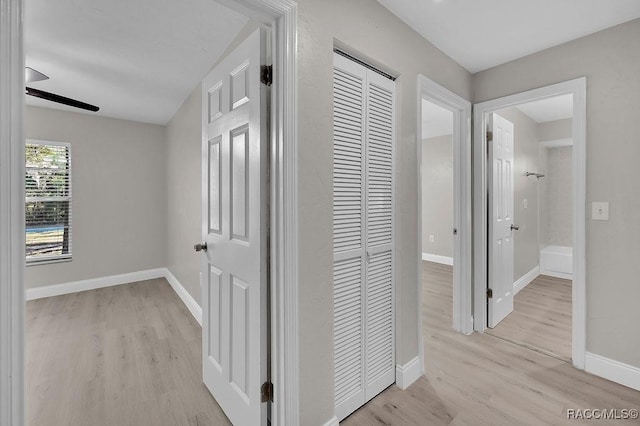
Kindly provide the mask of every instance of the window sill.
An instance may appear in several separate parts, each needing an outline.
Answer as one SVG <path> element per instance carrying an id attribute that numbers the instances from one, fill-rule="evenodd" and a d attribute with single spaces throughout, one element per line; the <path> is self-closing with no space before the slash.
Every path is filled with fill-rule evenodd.
<path id="1" fill-rule="evenodd" d="M 26 260 L 26 267 L 45 265 L 59 263 L 71 262 L 72 261 L 72 257 L 70 256 L 68 257 L 63 257 L 44 259 L 34 259 Z"/>

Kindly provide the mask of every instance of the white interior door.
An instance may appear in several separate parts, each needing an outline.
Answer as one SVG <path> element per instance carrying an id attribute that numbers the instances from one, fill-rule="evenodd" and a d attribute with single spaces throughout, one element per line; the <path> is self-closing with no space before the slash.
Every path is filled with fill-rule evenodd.
<path id="1" fill-rule="evenodd" d="M 514 248 L 513 235 L 514 190 L 513 185 L 514 137 L 513 124 L 497 114 L 491 113 L 489 119 L 489 130 L 492 136 L 490 141 L 488 137 L 489 156 L 488 185 L 490 189 L 488 219 L 489 217 L 489 251 L 488 261 L 489 265 L 488 296 L 488 326 L 493 328 L 513 310 L 513 252 Z"/>
<path id="2" fill-rule="evenodd" d="M 267 260 L 268 196 L 266 110 L 266 86 L 261 84 L 260 73 L 265 57 L 265 32 L 260 28 L 240 45 L 203 80 L 203 140 L 202 147 L 203 169 L 202 181 L 203 193 L 203 239 L 202 272 L 203 342 L 203 381 L 234 425 L 255 425 L 266 424 L 266 404 L 261 403 L 261 386 L 267 379 Z"/>

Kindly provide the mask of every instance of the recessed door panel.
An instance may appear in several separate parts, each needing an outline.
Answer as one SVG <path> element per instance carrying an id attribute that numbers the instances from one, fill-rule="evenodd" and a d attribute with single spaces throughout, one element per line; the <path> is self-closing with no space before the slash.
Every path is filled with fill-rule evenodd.
<path id="1" fill-rule="evenodd" d="M 231 217 L 232 238 L 247 240 L 248 236 L 248 209 L 249 201 L 248 196 L 250 192 L 248 176 L 249 170 L 248 154 L 249 140 L 248 129 L 244 127 L 231 133 Z"/>
<path id="2" fill-rule="evenodd" d="M 226 346 L 222 341 L 221 326 L 224 307 L 222 303 L 224 299 L 223 294 L 222 271 L 210 265 L 208 280 L 208 299 L 209 309 L 208 314 L 209 316 L 208 321 L 210 325 L 210 330 L 208 342 L 208 355 L 210 359 L 221 372 L 222 370 L 221 348 Z"/>
<path id="3" fill-rule="evenodd" d="M 219 136 L 209 141 L 208 158 L 208 172 L 209 204 L 208 202 L 209 233 L 221 233 L 221 210 L 222 206 L 221 177 L 221 149 L 222 137 Z"/>
<path id="4" fill-rule="evenodd" d="M 231 276 L 231 325 L 230 329 L 232 332 L 230 361 L 231 359 L 231 382 L 246 396 L 248 388 L 248 370 L 249 364 L 248 356 L 250 349 L 249 335 L 248 330 L 250 322 L 249 313 L 250 313 L 249 300 L 250 287 L 248 283 L 234 276 Z"/>

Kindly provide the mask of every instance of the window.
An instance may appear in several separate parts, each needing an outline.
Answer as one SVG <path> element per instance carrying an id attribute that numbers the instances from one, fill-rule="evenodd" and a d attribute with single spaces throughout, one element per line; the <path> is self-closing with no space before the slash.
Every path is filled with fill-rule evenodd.
<path id="1" fill-rule="evenodd" d="M 47 261 L 67 259 L 71 259 L 71 144 L 64 143 L 28 140 L 26 144 L 26 167 L 25 182 L 26 208 L 25 212 L 26 222 L 26 259 L 28 264 Z"/>

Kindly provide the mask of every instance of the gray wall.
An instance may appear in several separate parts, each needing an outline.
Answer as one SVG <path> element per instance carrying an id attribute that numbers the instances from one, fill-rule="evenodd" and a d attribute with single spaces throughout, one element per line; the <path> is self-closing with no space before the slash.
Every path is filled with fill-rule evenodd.
<path id="1" fill-rule="evenodd" d="M 543 179 L 546 186 L 547 206 L 546 211 L 541 210 L 542 219 L 546 224 L 546 232 L 541 235 L 543 239 L 541 246 L 554 245 L 572 247 L 572 186 L 573 182 L 572 175 L 572 161 L 573 147 L 562 147 L 545 149 L 547 158 L 546 175 Z"/>
<path id="2" fill-rule="evenodd" d="M 514 282 L 519 279 L 539 264 L 539 197 L 538 190 L 539 180 L 533 176 L 525 177 L 526 172 L 539 172 L 539 124 L 513 106 L 496 112 L 501 116 L 514 124 L 514 223 L 520 226 L 520 231 L 514 231 Z"/>
<path id="3" fill-rule="evenodd" d="M 417 134 L 417 74 L 422 73 L 466 99 L 471 97 L 471 77 L 469 73 L 411 29 L 377 2 L 369 0 L 299 0 L 298 58 L 299 134 L 299 219 L 300 387 L 301 425 L 321 425 L 334 415 L 333 344 L 333 301 L 332 193 L 332 71 L 334 38 L 399 73 L 397 88 L 397 135 L 396 212 L 395 225 L 397 246 L 395 272 L 397 292 L 396 339 L 397 343 L 396 362 L 402 366 L 418 355 L 418 305 L 420 298 L 418 290 L 418 254 L 421 248 L 421 238 L 418 234 L 418 209 L 416 144 L 422 140 Z"/>
<path id="4" fill-rule="evenodd" d="M 422 236 L 422 252 L 448 257 L 454 257 L 454 241 L 452 233 L 453 226 L 454 206 L 453 194 L 454 190 L 453 161 L 453 144 L 452 135 L 448 135 L 426 139 L 422 141 Z M 434 242 L 430 242 L 429 236 L 434 235 Z"/>
<path id="5" fill-rule="evenodd" d="M 640 209 L 640 198 L 633 195 L 638 193 L 637 180 L 633 178 L 640 152 L 638 137 L 640 133 L 640 66 L 640 20 L 635 20 L 482 72 L 474 76 L 474 101 L 479 102 L 587 75 L 587 178 L 586 281 L 587 351 L 635 366 L 640 368 L 640 339 L 636 339 L 640 313 L 636 306 L 640 296 L 638 280 L 640 273 L 640 223 L 637 219 L 637 213 Z M 590 203 L 594 201 L 610 201 L 610 221 L 590 221 Z"/>
<path id="6" fill-rule="evenodd" d="M 193 251 L 193 245 L 202 239 L 202 167 L 201 163 L 202 149 L 202 118 L 201 89 L 198 85 L 167 125 L 166 129 L 167 151 L 166 161 L 167 183 L 167 202 L 165 209 L 167 213 L 166 243 L 166 257 L 167 267 L 195 300 L 201 305 L 200 267 L 201 256 Z"/>
<path id="7" fill-rule="evenodd" d="M 28 288 L 133 272 L 165 266 L 164 248 L 166 224 L 165 203 L 165 157 L 164 126 L 153 125 L 35 107 L 26 107 L 26 138 L 70 142 L 72 147 L 73 222 L 72 239 L 73 261 L 52 264 L 27 266 L 25 281 Z"/>
<path id="8" fill-rule="evenodd" d="M 167 154 L 166 158 L 167 182 L 167 229 L 166 262 L 168 268 L 198 304 L 201 304 L 200 266 L 200 256 L 193 251 L 193 245 L 202 239 L 202 198 L 202 166 L 201 162 L 202 126 L 201 84 L 198 84 L 166 126 Z M 260 26 L 256 22 L 250 20 L 236 36 L 217 62 L 214 67 Z"/>
<path id="9" fill-rule="evenodd" d="M 540 141 L 549 141 L 554 140 L 572 138 L 572 118 L 567 118 L 569 119 L 564 119 L 552 121 L 547 122 L 538 124 L 539 128 L 539 133 Z"/>

